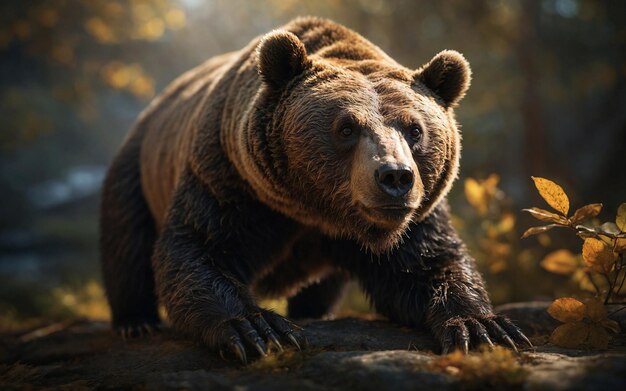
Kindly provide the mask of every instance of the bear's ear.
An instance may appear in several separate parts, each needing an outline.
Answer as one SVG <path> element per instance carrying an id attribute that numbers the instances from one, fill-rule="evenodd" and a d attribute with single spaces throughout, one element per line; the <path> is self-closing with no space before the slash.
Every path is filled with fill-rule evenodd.
<path id="1" fill-rule="evenodd" d="M 258 70 L 263 80 L 271 86 L 280 88 L 285 86 L 291 79 L 300 74 L 310 65 L 310 61 L 307 57 L 306 50 L 302 42 L 291 32 L 278 30 L 267 34 L 262 39 L 258 47 Z"/>
<path id="2" fill-rule="evenodd" d="M 468 62 L 459 52 L 451 50 L 446 50 L 437 54 L 432 60 L 417 71 L 415 77 L 438 96 L 442 99 L 446 108 L 455 106 L 464 96 L 469 87 L 471 78 L 471 70 Z"/>

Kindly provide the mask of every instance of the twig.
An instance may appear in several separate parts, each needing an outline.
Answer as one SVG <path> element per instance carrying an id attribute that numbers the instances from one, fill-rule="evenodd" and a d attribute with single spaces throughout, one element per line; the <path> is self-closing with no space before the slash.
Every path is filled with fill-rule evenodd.
<path id="1" fill-rule="evenodd" d="M 619 296 L 623 286 L 626 279 L 626 272 L 625 270 L 623 276 L 622 274 L 622 279 L 620 284 L 619 287 L 615 293 L 615 294 Z M 623 254 L 620 256 L 621 260 L 620 264 L 623 262 L 624 256 Z M 622 267 L 621 266 L 618 270 L 618 276 L 619 274 L 619 273 L 622 269 Z M 617 280 L 617 275 L 616 277 L 616 282 Z"/>
<path id="2" fill-rule="evenodd" d="M 591 274 L 589 271 L 585 272 L 585 273 L 587 277 L 592 284 L 598 295 L 601 295 L 601 291 L 596 283 L 593 279 Z"/>
<path id="3" fill-rule="evenodd" d="M 55 323 L 50 324 L 46 326 L 38 328 L 25 334 L 20 336 L 19 338 L 21 342 L 27 342 L 54 334 L 64 330 L 77 324 L 85 320 L 79 319 L 77 320 L 67 321 Z"/>
<path id="4" fill-rule="evenodd" d="M 624 305 L 624 306 L 608 314 L 607 317 L 609 317 L 625 309 L 626 309 L 626 302 L 622 302 L 624 303 L 612 303 L 610 304 L 619 305 Z"/>
<path id="5" fill-rule="evenodd" d="M 626 238 L 626 233 L 621 233 L 615 234 L 593 228 L 590 228 L 583 225 L 577 225 L 573 227 L 570 225 L 566 226 L 578 232 L 583 232 L 596 235 L 597 236 L 601 236 L 599 235 L 605 236 L 609 238 L 614 239 Z"/>
<path id="6" fill-rule="evenodd" d="M 609 286 L 607 293 L 607 295 L 604 301 L 605 306 L 609 301 L 612 295 L 613 290 L 614 286 L 610 279 L 608 274 L 603 273 L 600 275 L 604 276 Z"/>

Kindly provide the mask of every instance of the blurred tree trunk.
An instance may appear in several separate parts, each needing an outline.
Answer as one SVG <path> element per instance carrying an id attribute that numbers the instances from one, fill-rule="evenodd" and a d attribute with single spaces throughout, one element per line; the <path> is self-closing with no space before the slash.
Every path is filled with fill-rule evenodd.
<path id="1" fill-rule="evenodd" d="M 536 45 L 537 37 L 534 29 L 539 24 L 540 1 L 536 0 L 521 1 L 520 24 L 520 29 L 517 41 L 517 60 L 522 80 L 522 94 L 520 99 L 524 140 L 523 141 L 524 154 L 523 167 L 526 177 L 533 175 L 543 175 L 548 165 L 548 158 L 546 148 L 545 126 L 542 113 L 542 104 L 538 89 L 539 80 L 536 61 L 537 53 Z"/>
<path id="2" fill-rule="evenodd" d="M 626 144 L 626 113 L 623 109 L 626 105 L 626 84 L 625 80 L 620 80 L 606 97 L 600 111 L 595 115 L 591 116 L 586 122 L 588 128 L 598 133 L 608 135 L 604 138 L 607 142 L 603 151 L 602 163 L 591 181 L 591 185 L 581 189 L 583 199 L 591 200 L 600 198 L 612 214 L 621 202 L 626 202 L 626 191 L 625 187 L 626 181 Z"/>

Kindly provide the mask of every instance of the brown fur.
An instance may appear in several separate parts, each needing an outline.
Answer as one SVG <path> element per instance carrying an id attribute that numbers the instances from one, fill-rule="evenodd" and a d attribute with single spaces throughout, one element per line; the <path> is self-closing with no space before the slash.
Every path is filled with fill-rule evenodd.
<path id="1" fill-rule="evenodd" d="M 453 111 L 470 84 L 469 63 L 458 53 L 445 50 L 417 71 L 403 67 L 358 34 L 331 21 L 303 17 L 253 41 L 243 49 L 214 58 L 177 79 L 145 110 L 107 174 L 102 203 L 102 252 L 104 277 L 116 327 L 141 331 L 138 322 L 155 323 L 155 288 L 175 328 L 213 347 L 228 346 L 241 355 L 244 341 L 262 352 L 275 333 L 291 339 L 296 334 L 282 317 L 257 307 L 250 291 L 268 295 L 295 295 L 288 304 L 291 316 L 319 316 L 331 310 L 348 278 L 357 278 L 379 311 L 404 325 L 430 327 L 444 346 L 469 344 L 469 337 L 485 342 L 485 326 L 499 336 L 498 328 L 520 338 L 508 321 L 494 316 L 481 279 L 450 224 L 445 199 L 458 170 L 460 137 Z"/>
<path id="2" fill-rule="evenodd" d="M 310 137 L 317 137 L 312 128 L 328 131 L 333 125 L 324 120 L 337 117 L 337 107 L 345 108 L 375 138 L 384 158 L 386 143 L 389 151 L 396 151 L 397 130 L 413 119 L 406 109 L 415 109 L 424 127 L 430 130 L 427 148 L 419 152 L 424 158 L 416 185 L 423 188 L 411 193 L 416 197 L 414 204 L 424 199 L 412 218 L 418 221 L 444 197 L 457 174 L 459 139 L 453 112 L 430 102 L 443 101 L 422 84 L 422 79 L 446 78 L 446 71 L 454 76 L 455 92 L 445 92 L 450 101 L 445 106 L 456 104 L 469 85 L 469 69 L 463 58 L 454 52 L 443 52 L 430 62 L 436 68 L 433 72 L 414 71 L 400 66 L 377 47 L 345 27 L 316 19 L 299 19 L 284 27 L 282 31 L 256 39 L 240 51 L 215 58 L 179 78 L 146 111 L 136 128 L 147 129 L 142 149 L 142 187 L 154 216 L 162 224 L 182 172 L 188 165 L 216 191 L 224 187 L 251 188 L 263 203 L 305 224 L 320 227 L 329 235 L 355 237 L 365 246 L 377 251 L 385 251 L 398 242 L 410 219 L 392 227 L 392 235 L 363 220 L 354 194 L 355 186 L 362 187 L 371 177 L 371 167 L 367 165 L 379 151 L 371 150 L 358 153 L 352 171 L 325 165 L 311 167 L 312 157 L 323 158 L 326 164 L 338 163 L 333 150 L 312 151 Z M 298 84 L 281 92 L 283 103 L 274 113 L 267 113 L 263 103 L 271 94 L 263 85 L 263 65 L 258 59 L 259 53 L 264 52 L 270 69 L 274 69 L 279 76 L 289 72 L 275 66 L 277 53 L 284 49 L 276 38 L 288 34 L 285 30 L 301 35 L 304 45 L 294 36 L 300 58 L 291 59 L 299 73 Z M 206 155 L 219 140 L 233 166 L 225 167 Z M 273 115 L 271 128 L 265 136 L 272 144 L 267 145 L 256 128 L 256 121 L 262 122 L 268 115 Z M 214 101 L 225 101 L 217 131 L 213 119 Z M 232 88 L 215 90 L 215 84 L 227 77 Z M 273 149 L 277 155 L 286 151 L 286 162 L 271 161 Z M 367 198 L 372 189 L 362 188 L 361 197 Z M 333 173 L 324 181 L 322 171 Z M 414 169 L 418 170 L 414 161 L 405 157 Z M 272 131 L 283 131 L 279 137 Z M 338 41 L 329 44 L 330 37 Z"/>

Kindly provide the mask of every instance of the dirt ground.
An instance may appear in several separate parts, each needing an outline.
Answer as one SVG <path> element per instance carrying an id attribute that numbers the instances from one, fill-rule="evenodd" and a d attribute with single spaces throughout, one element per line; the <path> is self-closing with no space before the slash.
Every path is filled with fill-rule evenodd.
<path id="1" fill-rule="evenodd" d="M 587 351 L 557 348 L 548 343 L 548 334 L 557 324 L 545 313 L 546 303 L 522 303 L 500 307 L 500 311 L 515 319 L 535 344 L 535 349 L 523 349 L 518 355 L 502 349 L 471 354 L 467 357 L 455 354 L 443 357 L 434 353 L 435 343 L 427 333 L 398 327 L 383 320 L 352 318 L 302 323 L 309 345 L 302 351 L 288 350 L 259 359 L 244 367 L 230 357 L 225 358 L 165 329 L 160 333 L 141 339 L 125 341 L 112 333 L 106 323 L 85 320 L 68 323 L 57 323 L 35 329 L 0 335 L 0 389 L 48 389 L 229 390 L 409 390 L 418 388 L 441 389 L 482 389 L 486 388 L 535 389 L 626 389 L 626 335 L 614 336 L 607 351 Z M 621 311 L 614 317 L 626 331 L 626 311 Z"/>

